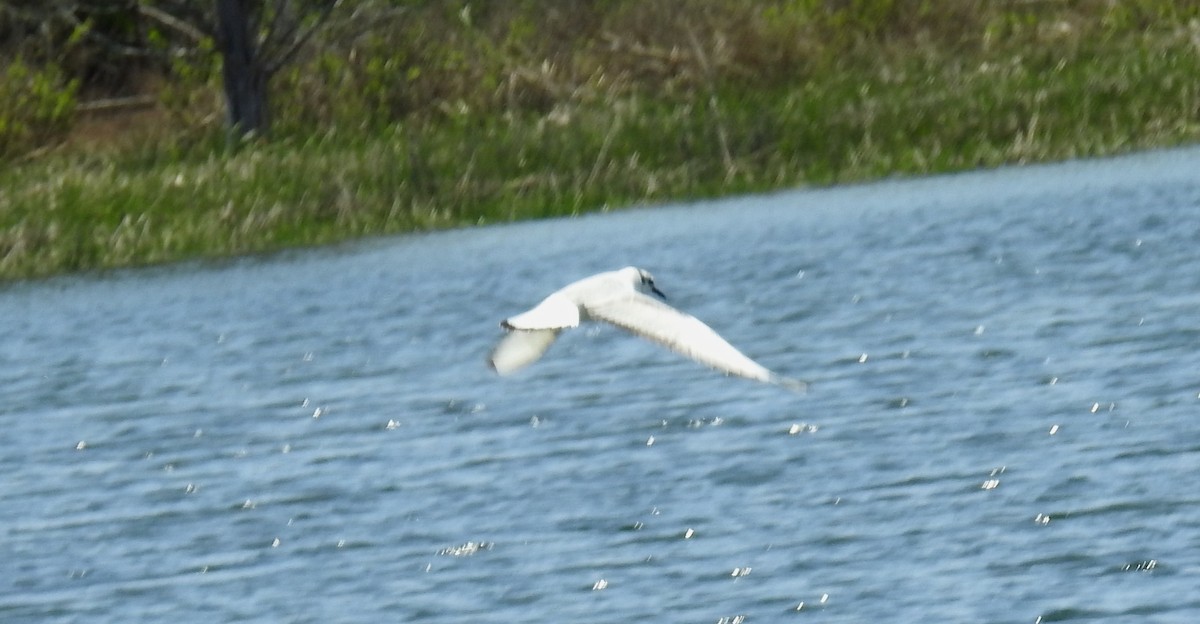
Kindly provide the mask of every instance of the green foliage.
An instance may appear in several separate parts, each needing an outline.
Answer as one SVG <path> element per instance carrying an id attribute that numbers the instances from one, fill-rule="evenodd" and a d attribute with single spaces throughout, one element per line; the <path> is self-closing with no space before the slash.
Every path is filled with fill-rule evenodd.
<path id="1" fill-rule="evenodd" d="M 54 65 L 35 67 L 26 64 L 19 57 L 12 60 L 5 66 L 0 66 L 0 162 L 13 157 L 25 155 L 37 149 L 62 139 L 69 128 L 75 112 L 78 81 L 66 78 Z"/>
<path id="2" fill-rule="evenodd" d="M 274 138 L 229 149 L 223 144 L 218 68 L 210 48 L 177 57 L 160 98 L 168 119 L 156 140 L 96 153 L 60 152 L 0 171 L 0 276 L 14 277 L 322 244 L 359 236 L 577 213 L 656 201 L 1103 154 L 1200 140 L 1200 12 L 1200 4 L 1161 0 L 1041 2 L 1018 0 L 776 0 L 772 2 L 649 0 L 566 0 L 562 3 L 363 0 L 352 16 L 332 20 L 297 62 L 283 69 L 273 84 Z M 50 93 L 73 95 L 77 87 L 58 72 L 22 66 L 21 85 L 43 72 L 42 100 L 34 109 L 55 110 Z"/>

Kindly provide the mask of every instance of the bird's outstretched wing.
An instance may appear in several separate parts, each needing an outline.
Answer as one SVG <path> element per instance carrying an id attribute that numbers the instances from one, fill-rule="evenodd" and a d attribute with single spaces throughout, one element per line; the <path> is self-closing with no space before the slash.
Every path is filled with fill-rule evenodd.
<path id="1" fill-rule="evenodd" d="M 503 320 L 499 325 L 510 332 L 496 346 L 489 356 L 488 363 L 498 374 L 505 375 L 531 364 L 542 356 L 555 340 L 562 329 L 578 326 L 580 320 L 579 307 L 566 297 L 555 292 L 530 310 Z"/>
<path id="2" fill-rule="evenodd" d="M 580 324 L 580 315 L 578 305 L 563 295 L 555 293 L 545 299 L 532 309 L 501 321 L 501 326 L 507 329 L 518 330 L 562 329 L 576 327 Z"/>
<path id="3" fill-rule="evenodd" d="M 507 375 L 534 362 L 542 356 L 555 340 L 560 330 L 556 329 L 542 329 L 532 330 L 514 329 L 507 334 L 492 351 L 488 359 L 489 364 L 499 375 Z"/>
<path id="4" fill-rule="evenodd" d="M 589 317 L 612 324 L 633 334 L 655 342 L 687 357 L 727 374 L 775 384 L 800 392 L 805 391 L 806 383 L 778 375 L 744 355 L 703 322 L 660 301 L 641 293 L 632 293 L 628 296 L 591 305 L 584 304 L 584 309 Z"/>

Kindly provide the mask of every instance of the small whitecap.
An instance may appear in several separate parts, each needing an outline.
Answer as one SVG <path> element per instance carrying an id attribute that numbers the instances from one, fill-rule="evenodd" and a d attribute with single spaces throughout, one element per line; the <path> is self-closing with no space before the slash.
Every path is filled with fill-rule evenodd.
<path id="1" fill-rule="evenodd" d="M 805 423 L 793 423 L 788 430 L 788 435 L 796 435 L 808 433 L 810 434 L 818 431 L 818 426 Z"/>
<path id="2" fill-rule="evenodd" d="M 1155 558 L 1146 560 L 1128 563 L 1122 567 L 1122 571 L 1145 572 L 1150 572 L 1158 567 L 1159 563 Z"/>
<path id="3" fill-rule="evenodd" d="M 462 557 L 474 555 L 480 551 L 491 550 L 494 545 L 490 542 L 479 542 L 469 541 L 460 545 L 441 549 L 438 554 L 444 556 Z"/>
<path id="4" fill-rule="evenodd" d="M 608 580 L 601 578 L 593 583 L 592 587 L 592 591 L 600 591 L 606 589 L 608 586 Z"/>

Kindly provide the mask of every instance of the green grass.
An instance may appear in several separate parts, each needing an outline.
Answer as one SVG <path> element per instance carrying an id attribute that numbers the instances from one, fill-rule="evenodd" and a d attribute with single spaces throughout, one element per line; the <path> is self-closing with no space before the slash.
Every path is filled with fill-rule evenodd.
<path id="1" fill-rule="evenodd" d="M 328 41 L 277 84 L 278 122 L 274 138 L 226 147 L 211 96 L 212 76 L 170 91 L 173 129 L 146 140 L 99 150 L 66 147 L 8 165 L 0 175 L 0 280 L 318 245 L 372 235 L 555 216 L 662 201 L 1107 154 L 1193 142 L 1200 136 L 1200 22 L 1171 3 L 903 1 L 857 0 L 836 11 L 827 3 L 799 0 L 743 9 L 743 3 L 714 3 L 684 18 L 674 2 L 662 1 L 591 3 L 592 30 L 557 23 L 531 2 L 459 23 L 443 3 L 430 3 L 426 20 L 394 37 L 412 39 L 408 48 L 385 36 L 349 48 Z"/>

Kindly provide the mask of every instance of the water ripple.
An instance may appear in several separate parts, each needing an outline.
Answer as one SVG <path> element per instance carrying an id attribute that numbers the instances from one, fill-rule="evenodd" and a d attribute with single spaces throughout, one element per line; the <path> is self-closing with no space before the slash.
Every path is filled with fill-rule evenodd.
<path id="1" fill-rule="evenodd" d="M 812 617 L 834 621 L 1191 621 L 1200 617 L 1195 430 L 1200 394 L 1199 264 L 1199 152 L 1186 151 L 792 193 L 393 239 L 209 266 L 192 265 L 8 286 L 0 292 L 3 447 L 0 457 L 0 619 L 6 621 L 345 621 L 509 622 L 514 620 L 759 622 Z M 565 333 L 544 361 L 510 379 L 496 379 L 482 363 L 501 318 L 572 278 L 632 263 L 652 268 L 677 305 L 698 315 L 769 367 L 813 382 L 806 397 L 722 376 L 607 328 Z"/>

